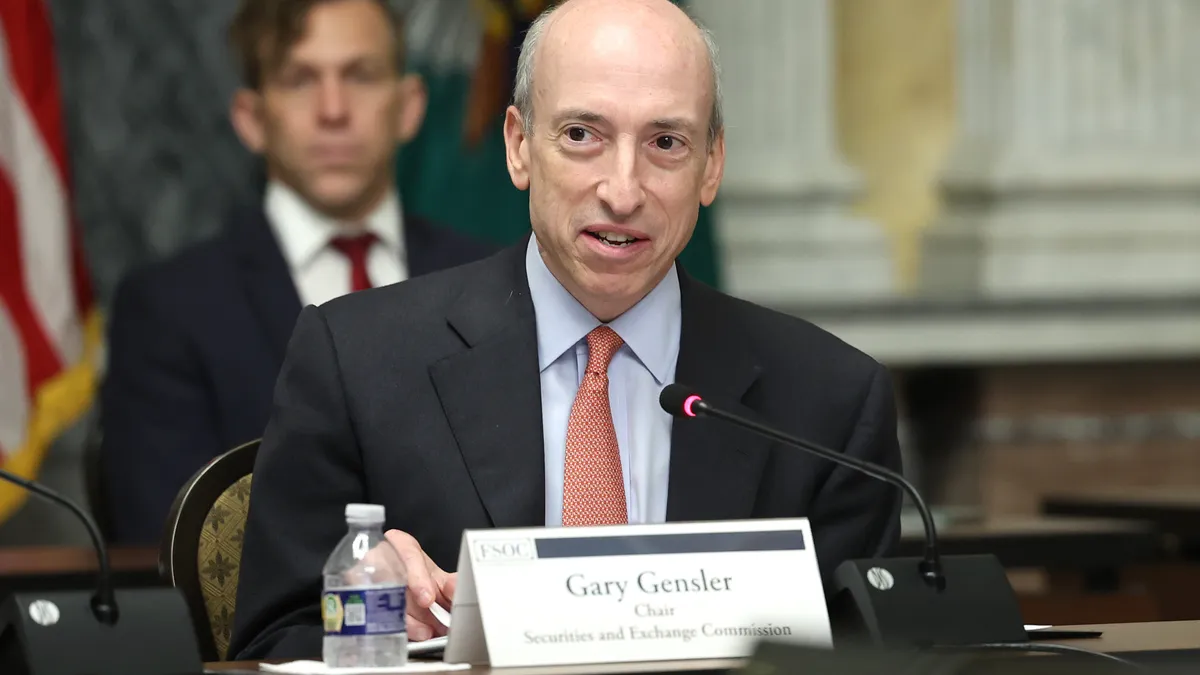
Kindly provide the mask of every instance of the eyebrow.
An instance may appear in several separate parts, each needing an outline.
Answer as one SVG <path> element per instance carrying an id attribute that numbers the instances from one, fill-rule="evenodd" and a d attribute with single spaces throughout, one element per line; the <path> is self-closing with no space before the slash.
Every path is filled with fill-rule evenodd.
<path id="1" fill-rule="evenodd" d="M 554 117 L 553 124 L 556 127 L 570 121 L 583 122 L 594 124 L 602 124 L 607 122 L 606 118 L 602 115 L 582 109 L 569 109 L 561 112 Z"/>
<path id="2" fill-rule="evenodd" d="M 696 133 L 696 126 L 690 121 L 684 118 L 675 117 L 671 118 L 656 119 L 650 123 L 652 127 L 665 131 L 680 131 L 690 133 Z"/>

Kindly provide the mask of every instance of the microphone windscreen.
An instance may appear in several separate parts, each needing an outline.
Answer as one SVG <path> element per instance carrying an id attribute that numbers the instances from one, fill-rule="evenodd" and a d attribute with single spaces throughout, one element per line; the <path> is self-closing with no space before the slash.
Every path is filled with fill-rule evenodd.
<path id="1" fill-rule="evenodd" d="M 690 410 L 690 405 L 701 398 L 693 389 L 682 384 L 672 383 L 663 388 L 660 394 L 659 401 L 662 408 L 669 414 L 673 416 L 686 416 L 692 417 L 696 415 Z"/>

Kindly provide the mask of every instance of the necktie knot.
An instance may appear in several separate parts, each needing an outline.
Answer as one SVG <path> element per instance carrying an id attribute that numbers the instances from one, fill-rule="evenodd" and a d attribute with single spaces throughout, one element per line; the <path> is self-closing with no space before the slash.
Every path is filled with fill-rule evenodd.
<path id="1" fill-rule="evenodd" d="M 330 246 L 339 251 L 352 261 L 357 260 L 364 260 L 371 247 L 377 240 L 376 234 L 370 233 L 364 233 L 359 235 L 339 236 L 335 237 L 330 240 Z"/>
<path id="2" fill-rule="evenodd" d="M 589 354 L 586 370 L 591 373 L 602 375 L 607 375 L 608 368 L 615 354 L 625 342 L 617 333 L 607 326 L 599 326 L 587 335 Z"/>

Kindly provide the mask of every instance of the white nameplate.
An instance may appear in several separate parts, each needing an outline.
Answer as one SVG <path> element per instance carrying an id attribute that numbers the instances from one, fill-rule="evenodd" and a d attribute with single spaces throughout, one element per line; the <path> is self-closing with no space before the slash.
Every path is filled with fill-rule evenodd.
<path id="1" fill-rule="evenodd" d="M 500 667 L 746 657 L 763 637 L 829 647 L 832 641 L 827 609 L 807 519 L 786 519 L 576 528 L 543 528 L 464 531 L 460 552 L 452 622 L 445 661 Z"/>

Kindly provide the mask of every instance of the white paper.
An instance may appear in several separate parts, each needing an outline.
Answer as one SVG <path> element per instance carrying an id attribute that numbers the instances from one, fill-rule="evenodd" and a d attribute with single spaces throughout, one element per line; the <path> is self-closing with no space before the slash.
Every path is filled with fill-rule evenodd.
<path id="1" fill-rule="evenodd" d="M 418 642 L 408 641 L 407 651 L 409 655 L 419 655 L 431 653 L 445 648 L 448 641 L 448 637 L 445 636 L 441 637 L 437 637 L 427 640 Z"/>
<path id="2" fill-rule="evenodd" d="M 430 608 L 431 613 L 445 626 L 449 627 L 451 622 L 451 613 L 435 602 Z"/>
<path id="3" fill-rule="evenodd" d="M 260 664 L 260 670 L 267 672 L 282 673 L 292 675 L 375 675 L 443 672 L 468 669 L 470 666 L 466 664 L 450 664 L 442 662 L 411 662 L 404 666 L 385 668 L 369 667 L 333 668 L 328 666 L 321 661 L 293 661 L 288 663 L 278 664 Z"/>
<path id="4" fill-rule="evenodd" d="M 1049 629 L 1054 626 L 1048 625 L 1025 625 L 1024 628 L 1027 631 L 1037 631 Z"/>

